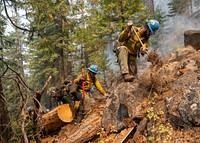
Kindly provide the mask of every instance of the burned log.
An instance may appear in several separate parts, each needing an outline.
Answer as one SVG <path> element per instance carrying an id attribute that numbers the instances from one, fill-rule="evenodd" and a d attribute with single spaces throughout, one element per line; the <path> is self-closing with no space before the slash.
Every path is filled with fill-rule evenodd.
<path id="1" fill-rule="evenodd" d="M 78 129 L 68 136 L 68 138 L 64 141 L 67 142 L 73 142 L 82 143 L 88 141 L 96 136 L 98 135 L 96 134 L 100 131 L 101 125 L 101 117 L 99 113 L 92 113 L 94 114 L 90 115 L 90 118 L 88 118 L 83 122 L 82 123 L 80 127 L 78 128 L 80 129 Z"/>

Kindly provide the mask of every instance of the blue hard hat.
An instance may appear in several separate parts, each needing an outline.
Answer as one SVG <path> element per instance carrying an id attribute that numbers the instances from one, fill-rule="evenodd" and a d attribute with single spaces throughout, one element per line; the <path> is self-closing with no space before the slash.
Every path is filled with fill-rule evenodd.
<path id="1" fill-rule="evenodd" d="M 153 35 L 157 29 L 158 30 L 160 26 L 159 22 L 157 20 L 153 19 L 149 20 L 146 20 L 148 27 L 150 30 Z"/>
<path id="2" fill-rule="evenodd" d="M 87 69 L 90 71 L 96 74 L 98 73 L 98 69 L 97 65 L 94 64 L 92 65 Z"/>

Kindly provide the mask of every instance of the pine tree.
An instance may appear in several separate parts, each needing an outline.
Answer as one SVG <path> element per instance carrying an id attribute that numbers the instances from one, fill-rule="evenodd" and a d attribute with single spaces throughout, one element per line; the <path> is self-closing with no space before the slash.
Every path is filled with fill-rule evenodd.
<path id="1" fill-rule="evenodd" d="M 10 120 L 8 112 L 8 107 L 6 101 L 7 97 L 6 96 L 4 86 L 5 88 L 5 82 L 2 80 L 5 80 L 6 71 L 7 69 L 5 65 L 5 58 L 4 51 L 6 47 L 6 46 L 10 45 L 10 43 L 5 35 L 5 30 L 6 24 L 5 19 L 1 14 L 0 16 L 0 74 L 1 72 L 0 79 L 0 114 L 1 112 L 0 117 L 0 139 L 2 143 L 6 143 L 9 142 L 9 141 L 12 136 L 12 129 L 9 124 Z M 1 12 L 2 6 L 2 5 L 1 3 L 0 10 Z"/>
<path id="2" fill-rule="evenodd" d="M 174 16 L 180 14 L 189 15 L 190 13 L 191 0 L 173 0 L 169 3 L 168 4 L 170 9 L 169 16 L 173 17 Z"/>

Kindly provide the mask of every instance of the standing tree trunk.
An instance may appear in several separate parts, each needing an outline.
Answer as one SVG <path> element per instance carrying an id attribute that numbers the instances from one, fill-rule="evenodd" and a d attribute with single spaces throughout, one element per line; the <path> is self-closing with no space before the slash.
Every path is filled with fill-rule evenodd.
<path id="1" fill-rule="evenodd" d="M 147 0 L 146 3 L 147 8 L 148 7 L 150 13 L 154 13 L 154 0 Z"/>
<path id="2" fill-rule="evenodd" d="M 15 28 L 16 40 L 16 52 L 17 58 L 16 56 L 17 64 L 17 70 L 19 74 L 22 78 L 23 80 L 24 78 L 24 71 L 23 64 L 22 47 L 22 43 L 20 39 L 21 37 L 20 32 L 18 28 Z M 21 114 L 23 117 L 21 124 L 21 130 L 24 138 L 24 142 L 27 143 L 28 143 L 28 137 L 25 130 L 25 119 L 26 121 L 25 113 L 24 113 L 26 109 L 25 110 L 26 106 L 25 107 L 26 100 L 25 102 L 26 98 L 24 97 L 23 96 L 23 88 L 20 80 L 22 79 L 18 79 L 19 81 L 20 98 Z M 15 19 L 16 17 L 15 22 L 18 26 L 19 24 L 19 14 L 16 6 L 13 8 L 15 8 L 15 12 L 16 14 Z"/>
<path id="3" fill-rule="evenodd" d="M 1 69 L 0 74 L 1 72 L 0 79 L 0 139 L 1 143 L 5 143 L 9 142 L 9 141 L 12 136 L 12 129 L 9 124 L 10 119 L 9 119 L 8 115 L 8 111 L 7 109 L 5 97 L 3 93 L 3 87 L 1 78 L 2 78 L 4 64 L 3 66 L 3 53 L 2 55 L 3 51 L 4 43 L 1 36 L 0 42 L 1 45 L 0 50 L 0 67 Z"/>
<path id="4" fill-rule="evenodd" d="M 1 79 L 0 77 L 0 139 L 2 142 L 3 143 L 8 143 L 12 135 L 12 130 L 9 124 L 8 112 L 7 110 L 5 98 L 3 92 L 3 88 L 2 84 Z"/>

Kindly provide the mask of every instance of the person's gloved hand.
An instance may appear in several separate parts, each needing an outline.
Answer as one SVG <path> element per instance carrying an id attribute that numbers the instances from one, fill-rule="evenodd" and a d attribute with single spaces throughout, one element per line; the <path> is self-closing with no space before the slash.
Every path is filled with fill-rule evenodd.
<path id="1" fill-rule="evenodd" d="M 126 30 L 129 31 L 130 31 L 133 25 L 133 22 L 132 21 L 128 21 Z"/>
<path id="2" fill-rule="evenodd" d="M 109 97 L 109 94 L 108 93 L 104 93 L 105 98 L 106 97 Z"/>
<path id="3" fill-rule="evenodd" d="M 133 21 L 129 20 L 131 21 L 128 21 L 127 26 L 132 27 L 133 25 Z"/>
<path id="4" fill-rule="evenodd" d="M 80 78 L 80 82 L 81 80 L 82 82 L 86 80 L 85 77 L 86 76 L 81 76 Z"/>
<path id="5" fill-rule="evenodd" d="M 148 53 L 148 50 L 146 46 L 143 46 L 141 49 L 141 55 L 143 56 Z"/>

